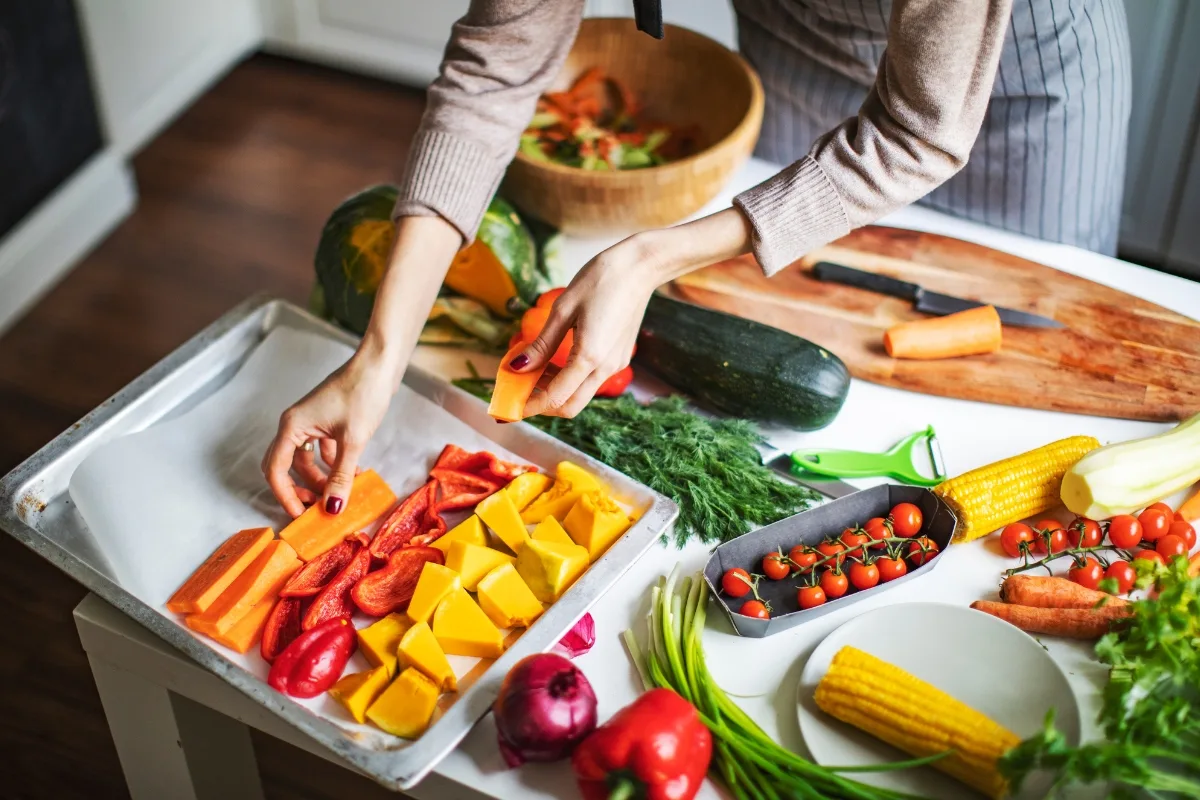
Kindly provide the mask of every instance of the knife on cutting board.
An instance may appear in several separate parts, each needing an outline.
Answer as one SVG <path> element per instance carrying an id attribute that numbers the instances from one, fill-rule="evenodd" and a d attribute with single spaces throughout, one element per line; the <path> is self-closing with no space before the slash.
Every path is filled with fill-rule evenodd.
<path id="1" fill-rule="evenodd" d="M 856 269 L 842 265 L 823 261 L 815 264 L 811 270 L 813 277 L 819 280 L 843 284 L 912 301 L 917 311 L 933 315 L 947 315 L 989 304 L 929 291 L 917 284 L 904 281 L 888 276 Z M 1062 324 L 1053 319 L 1033 313 L 994 305 L 1002 324 L 1027 327 L 1062 328 Z"/>

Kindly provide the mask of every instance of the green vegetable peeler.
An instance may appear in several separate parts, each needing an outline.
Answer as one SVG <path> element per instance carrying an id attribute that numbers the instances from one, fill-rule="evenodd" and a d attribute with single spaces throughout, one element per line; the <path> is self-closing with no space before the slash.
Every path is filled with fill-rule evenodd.
<path id="1" fill-rule="evenodd" d="M 937 437 L 933 427 L 929 426 L 923 430 L 914 433 L 899 442 L 886 452 L 880 454 L 843 450 L 800 449 L 791 453 L 790 458 L 794 468 L 816 474 L 839 478 L 890 477 L 908 484 L 926 487 L 936 486 L 947 478 Z M 922 475 L 915 466 L 914 452 L 921 443 L 927 448 L 934 473 L 933 478 Z"/>

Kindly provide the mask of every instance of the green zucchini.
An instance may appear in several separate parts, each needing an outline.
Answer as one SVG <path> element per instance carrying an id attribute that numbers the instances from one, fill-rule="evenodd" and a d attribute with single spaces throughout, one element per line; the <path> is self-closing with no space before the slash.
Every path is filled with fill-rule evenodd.
<path id="1" fill-rule="evenodd" d="M 655 294 L 650 300 L 643 321 L 635 360 L 703 405 L 733 416 L 805 430 L 817 430 L 831 423 L 843 405 L 851 382 L 846 365 L 835 355 L 808 340 L 756 322 Z"/>

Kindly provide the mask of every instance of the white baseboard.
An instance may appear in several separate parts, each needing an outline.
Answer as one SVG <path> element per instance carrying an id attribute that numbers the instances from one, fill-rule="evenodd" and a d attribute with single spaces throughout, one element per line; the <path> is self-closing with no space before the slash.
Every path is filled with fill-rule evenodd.
<path id="1" fill-rule="evenodd" d="M 4 332 L 17 318 L 70 271 L 72 267 L 130 213 L 136 203 L 136 189 L 131 169 L 114 153 L 107 149 L 91 159 L 0 241 L 0 335 Z"/>

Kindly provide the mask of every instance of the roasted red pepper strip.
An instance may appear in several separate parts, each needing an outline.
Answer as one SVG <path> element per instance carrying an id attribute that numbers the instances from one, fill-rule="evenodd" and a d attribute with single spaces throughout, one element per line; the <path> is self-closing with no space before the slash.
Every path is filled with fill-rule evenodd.
<path id="1" fill-rule="evenodd" d="M 572 767 L 584 800 L 600 800 L 614 796 L 643 798 L 647 800 L 692 800 L 701 784 L 709 766 L 712 749 L 711 735 L 690 703 L 671 690 L 659 688 L 645 693 L 588 736 L 575 750 L 572 759 Z"/>
<path id="2" fill-rule="evenodd" d="M 342 542 L 307 563 L 291 576 L 280 593 L 280 597 L 310 597 L 319 593 L 337 573 L 344 569 L 361 547 L 368 544 L 369 540 L 364 534 L 360 533 L 348 537 Z"/>
<path id="3" fill-rule="evenodd" d="M 627 366 L 615 373 L 605 380 L 597 390 L 594 396 L 601 397 L 616 397 L 622 394 L 628 387 L 632 381 L 634 376 L 632 366 Z"/>
<path id="4" fill-rule="evenodd" d="M 385 560 L 393 551 L 405 545 L 415 536 L 421 532 L 429 509 L 433 507 L 437 489 L 437 481 L 432 479 L 408 496 L 381 525 L 370 545 L 370 551 L 373 557 L 381 561 Z"/>
<path id="5" fill-rule="evenodd" d="M 353 612 L 350 596 L 350 591 L 359 580 L 368 573 L 371 563 L 371 552 L 364 547 L 359 549 L 351 560 L 314 598 L 311 606 L 303 616 L 302 626 L 305 631 L 311 630 L 332 619 L 351 616 Z"/>
<path id="6" fill-rule="evenodd" d="M 411 599 L 421 572 L 427 562 L 445 564 L 445 557 L 441 550 L 432 547 L 412 546 L 396 550 L 390 555 L 387 565 L 361 578 L 351 591 L 351 596 L 358 609 L 371 616 L 381 617 L 398 610 L 405 610 Z"/>
<path id="7" fill-rule="evenodd" d="M 355 630 L 348 616 L 330 620 L 300 635 L 275 659 L 268 676 L 268 685 L 283 693 L 298 698 L 314 698 L 328 689 L 338 680 L 357 645 Z"/>
<path id="8" fill-rule="evenodd" d="M 297 597 L 281 597 L 276 602 L 265 623 L 260 644 L 260 651 L 263 658 L 269 663 L 273 662 L 285 648 L 303 632 L 301 621 L 302 615 L 302 599 Z"/>

